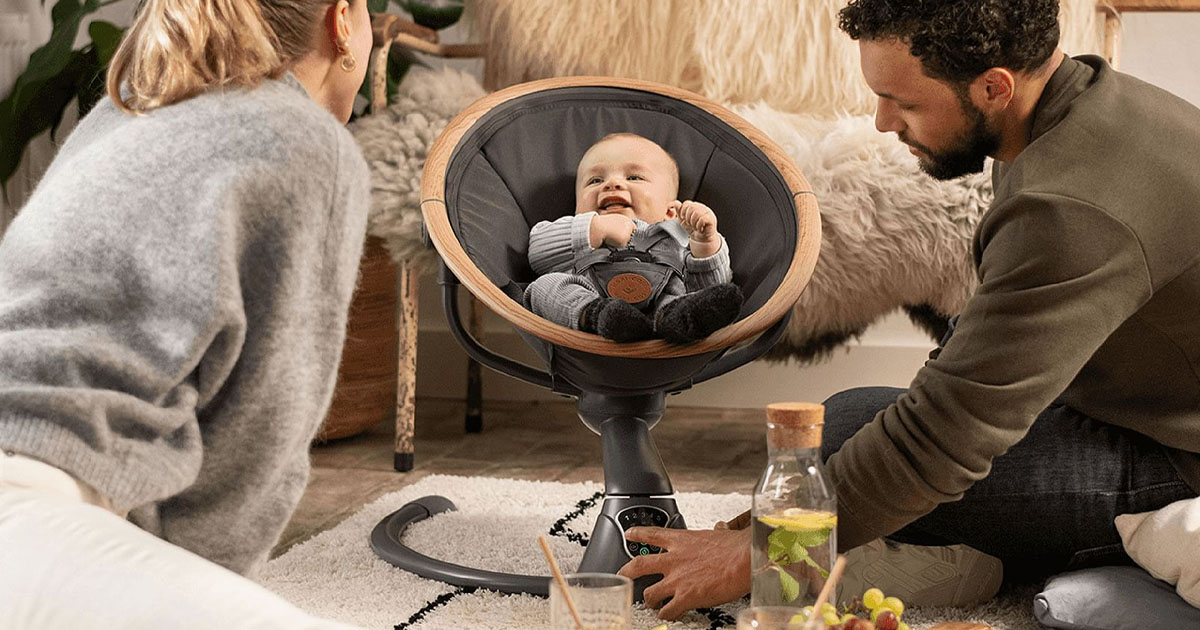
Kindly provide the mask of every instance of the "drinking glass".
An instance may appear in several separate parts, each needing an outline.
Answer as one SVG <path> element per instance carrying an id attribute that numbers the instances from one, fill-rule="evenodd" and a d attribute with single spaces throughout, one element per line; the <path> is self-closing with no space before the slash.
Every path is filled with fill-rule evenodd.
<path id="1" fill-rule="evenodd" d="M 631 630 L 632 580 L 623 576 L 601 573 L 577 573 L 564 576 L 570 596 L 580 616 L 585 630 Z M 549 592 L 551 625 L 554 630 L 576 630 L 575 622 L 557 582 L 551 579 Z"/>
<path id="2" fill-rule="evenodd" d="M 801 609 L 796 607 L 782 606 L 758 606 L 744 609 L 737 615 L 737 630 L 824 630 L 825 624 L 819 617 L 813 620 L 811 625 L 806 626 Z"/>

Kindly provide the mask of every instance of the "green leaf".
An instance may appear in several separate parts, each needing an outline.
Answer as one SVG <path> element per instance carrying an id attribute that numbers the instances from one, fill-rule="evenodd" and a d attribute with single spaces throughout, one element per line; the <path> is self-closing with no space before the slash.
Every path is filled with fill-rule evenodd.
<path id="1" fill-rule="evenodd" d="M 832 529 L 827 527 L 826 529 L 812 531 L 796 532 L 796 543 L 804 547 L 809 548 L 821 545 L 829 539 Z"/>
<path id="2" fill-rule="evenodd" d="M 24 88 L 49 79 L 62 71 L 68 63 L 82 19 L 97 10 L 100 5 L 100 0 L 59 0 L 52 9 L 51 14 L 53 26 L 49 40 L 31 54 L 27 67 L 18 78 L 19 85 L 14 85 L 13 92 L 17 105 L 21 105 L 21 94 Z"/>
<path id="3" fill-rule="evenodd" d="M 829 572 L 817 564 L 810 556 L 806 555 L 803 559 L 802 557 L 803 562 L 809 566 L 817 570 L 821 577 L 827 579 L 829 576 Z"/>
<path id="4" fill-rule="evenodd" d="M 68 68 L 72 70 L 75 81 L 75 91 L 77 98 L 78 118 L 82 119 L 106 93 L 105 77 L 104 72 L 106 64 L 100 63 L 98 46 L 92 45 L 83 49 L 74 64 Z M 58 123 L 51 130 L 52 135 L 57 132 Z"/>
<path id="5" fill-rule="evenodd" d="M 411 50 L 405 47 L 393 47 L 389 54 L 387 74 L 387 97 L 389 103 L 393 100 L 404 77 L 413 65 L 428 66 L 419 60 Z"/>
<path id="6" fill-rule="evenodd" d="M 795 544 L 795 533 L 782 528 L 777 528 L 768 537 L 768 557 L 770 561 L 779 564 L 791 564 L 791 554 Z"/>
<path id="7" fill-rule="evenodd" d="M 72 52 L 63 71 L 45 83 L 41 92 L 43 106 L 47 107 L 41 120 L 49 120 L 51 136 L 54 139 L 66 108 L 71 100 L 79 94 L 79 88 L 85 81 L 89 74 L 94 76 L 96 64 L 94 47 L 90 46 Z"/>
<path id="8" fill-rule="evenodd" d="M 797 561 L 801 555 L 807 555 L 806 549 L 824 544 L 828 540 L 832 530 L 828 528 L 814 531 L 798 531 L 790 530 L 781 527 L 774 530 L 768 537 L 768 556 L 772 561 L 777 562 L 777 558 L 782 558 L 789 555 L 793 561 Z"/>
<path id="9" fill-rule="evenodd" d="M 395 0 L 396 4 L 409 13 L 415 23 L 435 30 L 439 30 L 451 26 L 460 19 L 464 9 L 464 0 Z"/>
<path id="10" fill-rule="evenodd" d="M 794 601 L 799 597 L 800 591 L 800 583 L 791 574 L 784 570 L 779 569 L 779 573 L 780 577 L 782 598 L 784 602 L 790 602 Z"/>
<path id="11" fill-rule="evenodd" d="M 775 567 L 780 573 L 786 601 L 790 601 L 796 597 L 786 598 L 786 594 L 789 587 L 787 580 L 796 581 L 782 568 L 796 563 L 802 562 L 816 569 L 823 578 L 828 578 L 829 572 L 817 564 L 807 549 L 827 542 L 832 529 L 799 532 L 780 527 L 774 530 L 768 537 L 768 559 L 779 566 Z"/>
<path id="12" fill-rule="evenodd" d="M 105 73 L 110 61 L 120 43 L 124 30 L 108 22 L 97 20 L 89 24 L 88 31 L 93 43 L 90 47 L 94 52 L 86 58 L 86 65 L 82 66 L 77 77 L 78 115 L 81 120 L 106 94 Z"/>
<path id="13" fill-rule="evenodd" d="M 386 12 L 389 2 L 389 0 L 367 0 L 368 11 L 373 14 L 383 13 Z"/>
<path id="14" fill-rule="evenodd" d="M 109 22 L 97 20 L 89 23 L 88 32 L 97 51 L 98 60 L 101 67 L 107 67 L 120 42 L 124 30 Z"/>
<path id="15" fill-rule="evenodd" d="M 3 140 L 3 149 L 0 153 L 0 182 L 6 184 L 18 167 L 24 150 L 30 141 L 46 130 L 56 131 L 66 108 L 75 97 L 84 73 L 95 66 L 93 49 L 89 47 L 69 54 L 65 67 L 57 74 L 39 83 L 32 105 L 11 118 L 0 117 L 0 136 Z"/>
<path id="16" fill-rule="evenodd" d="M 6 193 L 6 184 L 16 170 L 28 142 L 47 128 L 56 128 L 63 111 L 74 95 L 74 86 L 79 85 L 78 68 L 67 69 L 73 64 L 80 65 L 79 52 L 72 50 L 82 19 L 102 6 L 101 0 L 58 0 L 51 12 L 53 26 L 49 40 L 31 54 L 27 67 L 16 79 L 10 92 L 0 103 L 0 188 Z"/>

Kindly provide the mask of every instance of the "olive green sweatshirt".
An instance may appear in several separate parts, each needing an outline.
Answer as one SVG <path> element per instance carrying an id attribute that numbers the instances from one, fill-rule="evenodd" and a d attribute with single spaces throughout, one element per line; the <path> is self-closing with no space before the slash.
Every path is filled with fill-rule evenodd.
<path id="1" fill-rule="evenodd" d="M 1138 432 L 1172 448 L 1172 460 L 1194 490 L 1200 484 L 1200 333 L 1200 110 L 1179 98 L 1111 68 L 1097 56 L 1063 60 L 1036 105 L 1028 146 L 1009 164 L 998 164 L 993 174 L 995 198 L 974 236 L 973 255 L 981 285 L 961 313 L 955 333 L 940 353 L 919 371 L 907 392 L 848 441 L 828 462 L 839 498 L 839 544 L 847 549 L 897 530 L 944 503 L 954 501 L 989 472 L 993 458 L 1002 455 L 1025 435 L 1039 413 L 1057 400 L 1097 420 Z"/>

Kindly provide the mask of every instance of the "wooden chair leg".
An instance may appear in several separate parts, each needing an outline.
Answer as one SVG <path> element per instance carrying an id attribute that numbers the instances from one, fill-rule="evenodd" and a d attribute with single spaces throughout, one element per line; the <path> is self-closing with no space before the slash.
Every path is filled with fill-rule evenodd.
<path id="1" fill-rule="evenodd" d="M 399 304 L 397 309 L 398 351 L 397 393 L 396 406 L 396 429 L 394 447 L 394 469 L 404 473 L 413 469 L 414 461 L 415 396 L 418 319 L 418 300 L 419 274 L 410 262 L 406 261 L 399 266 Z"/>
<path id="2" fill-rule="evenodd" d="M 480 433 L 482 429 L 482 386 L 481 365 L 473 359 L 468 359 L 465 425 L 465 432 L 470 433 Z M 483 316 L 483 308 L 480 302 L 472 297 L 470 311 L 469 325 L 471 335 L 482 344 L 484 335 Z"/>

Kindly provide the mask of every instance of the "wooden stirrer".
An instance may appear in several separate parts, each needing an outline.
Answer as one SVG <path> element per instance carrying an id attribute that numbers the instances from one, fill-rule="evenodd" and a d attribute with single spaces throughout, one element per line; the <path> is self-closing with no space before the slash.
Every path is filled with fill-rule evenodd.
<path id="1" fill-rule="evenodd" d="M 571 597 L 566 583 L 553 554 L 544 535 L 540 535 L 538 539 L 546 558 L 552 572 L 553 577 L 560 589 L 570 612 L 575 622 L 577 630 L 584 630 L 583 622 L 577 610 Z"/>
<path id="2" fill-rule="evenodd" d="M 817 619 L 823 605 L 827 602 L 843 572 L 846 564 L 846 559 L 844 555 L 839 554 L 835 563 L 829 575 L 813 606 L 813 613 L 804 625 L 805 630 L 810 630 L 815 619 Z"/>

